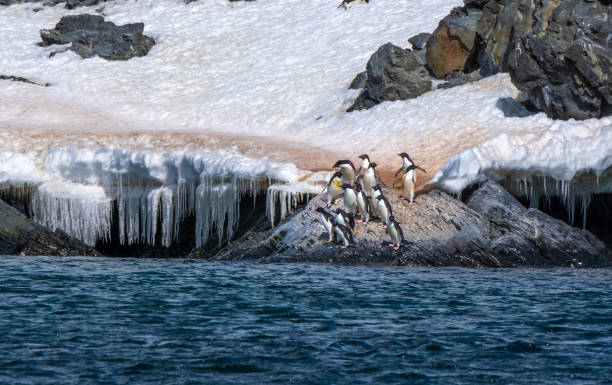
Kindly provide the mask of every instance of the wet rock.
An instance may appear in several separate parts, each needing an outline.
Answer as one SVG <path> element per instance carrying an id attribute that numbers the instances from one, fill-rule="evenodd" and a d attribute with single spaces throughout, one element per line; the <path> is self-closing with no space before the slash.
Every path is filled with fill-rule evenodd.
<path id="1" fill-rule="evenodd" d="M 428 65 L 437 78 L 442 78 L 454 71 L 460 71 L 469 72 L 476 68 L 475 62 L 476 46 L 477 48 L 476 32 L 477 24 L 482 15 L 482 11 L 476 8 L 462 7 L 452 9 L 452 12 L 442 20 L 427 42 L 426 47 L 426 60 Z"/>
<path id="2" fill-rule="evenodd" d="M 265 262 L 309 262 L 374 265 L 378 264 L 420 266 L 480 266 L 503 267 L 530 266 L 567 266 L 582 267 L 611 266 L 612 254 L 610 249 L 589 232 L 574 228 L 535 209 L 526 209 L 500 186 L 492 182 L 487 182 L 473 193 L 466 203 L 437 190 L 418 197 L 414 205 L 410 206 L 393 191 L 385 191 L 397 220 L 401 223 L 406 240 L 398 252 L 388 246 L 388 238 L 383 227 L 375 221 L 357 225 L 355 233 L 355 244 L 346 249 L 325 243 L 326 234 L 318 221 L 316 208 L 325 205 L 320 196 L 312 200 L 305 209 L 277 228 L 250 236 L 246 242 L 233 242 L 233 247 L 217 254 L 216 259 L 254 259 Z"/>
<path id="3" fill-rule="evenodd" d="M 422 61 L 412 51 L 387 43 L 379 48 L 369 60 L 366 67 L 367 79 L 365 86 L 367 94 L 360 97 L 348 111 L 359 109 L 363 105 L 364 100 L 377 103 L 387 101 L 403 100 L 413 98 L 431 90 L 431 79 Z"/>
<path id="4" fill-rule="evenodd" d="M 58 256 L 99 256 L 100 254 L 96 250 L 69 236 L 60 230 L 52 231 L 45 227 L 38 225 L 29 219 L 23 214 L 0 199 L 0 255 L 35 255 Z"/>
<path id="5" fill-rule="evenodd" d="M 411 43 L 414 50 L 423 50 L 425 47 L 427 42 L 431 35 L 432 34 L 426 33 L 420 33 L 407 40 Z"/>
<path id="6" fill-rule="evenodd" d="M 111 22 L 105 22 L 102 16 L 84 14 L 86 15 L 72 15 L 63 17 L 54 29 L 40 31 L 43 46 L 72 43 L 69 48 L 83 58 L 89 58 L 97 55 L 108 60 L 127 60 L 131 58 L 146 55 L 155 43 L 153 39 L 143 34 L 144 24 L 137 23 L 118 26 Z"/>
<path id="7" fill-rule="evenodd" d="M 360 110 L 365 110 L 373 107 L 376 105 L 380 104 L 380 102 L 372 99 L 369 95 L 367 90 L 363 90 L 358 96 L 351 106 L 346 110 L 349 112 Z"/>
<path id="8" fill-rule="evenodd" d="M 572 0 L 561 3 L 550 12 L 548 18 L 541 20 L 527 36 L 515 40 L 507 59 L 507 64 L 513 83 L 522 91 L 526 92 L 533 105 L 553 119 L 580 119 L 597 118 L 611 114 L 612 96 L 612 49 L 609 45 L 612 34 L 612 25 L 609 21 L 610 7 L 600 1 L 586 1 Z"/>

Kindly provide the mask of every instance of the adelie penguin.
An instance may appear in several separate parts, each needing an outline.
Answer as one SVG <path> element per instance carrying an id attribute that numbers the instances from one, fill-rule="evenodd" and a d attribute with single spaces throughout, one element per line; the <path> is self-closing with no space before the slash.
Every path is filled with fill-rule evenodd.
<path id="1" fill-rule="evenodd" d="M 374 186 L 374 190 L 381 193 L 376 195 L 376 209 L 381 218 L 381 224 L 386 227 L 389 219 L 392 215 L 392 209 L 390 204 L 386 197 L 383 195 L 379 185 Z"/>
<path id="2" fill-rule="evenodd" d="M 334 227 L 334 231 L 337 237 L 338 241 L 342 243 L 341 248 L 345 248 L 349 246 L 350 244 L 354 242 L 353 237 L 352 231 L 347 227 L 343 225 L 338 224 Z"/>
<path id="3" fill-rule="evenodd" d="M 400 172 L 404 173 L 403 177 L 398 179 L 394 183 L 394 187 L 398 182 L 402 182 L 403 185 L 402 190 L 403 190 L 402 195 L 405 199 L 409 200 L 410 204 L 413 204 L 416 185 L 416 170 L 418 169 L 426 173 L 428 172 L 421 167 L 414 164 L 414 163 L 410 158 L 407 153 L 397 154 L 402 157 L 402 166 L 396 173 L 396 177 Z"/>
<path id="4" fill-rule="evenodd" d="M 355 221 L 353 216 L 345 211 L 339 208 L 335 211 L 334 221 L 336 225 L 337 224 L 347 226 L 350 230 L 354 230 L 355 226 Z"/>
<path id="5" fill-rule="evenodd" d="M 339 8 L 343 7 L 345 10 L 349 8 L 351 5 L 361 3 L 369 3 L 369 0 L 343 0 L 341 4 L 337 7 Z"/>
<path id="6" fill-rule="evenodd" d="M 342 175 L 342 183 L 344 183 L 352 185 L 355 181 L 356 171 L 352 161 L 348 160 L 339 160 L 334 164 L 333 168 L 340 168 Z"/>
<path id="7" fill-rule="evenodd" d="M 339 171 L 333 174 L 328 182 L 322 191 L 326 191 L 326 202 L 328 208 L 332 206 L 337 198 L 343 193 L 342 184 L 342 173 Z"/>
<path id="8" fill-rule="evenodd" d="M 395 219 L 391 214 L 387 222 L 387 226 L 386 231 L 390 237 L 392 242 L 388 245 L 395 250 L 399 250 L 401 244 L 404 240 L 403 232 L 399 223 Z"/>
<path id="9" fill-rule="evenodd" d="M 355 184 L 355 190 L 357 205 L 358 212 L 361 216 L 361 222 L 366 224 L 369 220 L 371 208 L 370 207 L 370 201 L 363 190 L 360 184 Z"/>
<path id="10" fill-rule="evenodd" d="M 344 210 L 353 216 L 357 214 L 358 205 L 356 192 L 353 186 L 348 184 L 343 184 L 341 186 L 344 190 L 343 201 L 344 199 Z"/>
<path id="11" fill-rule="evenodd" d="M 320 207 L 315 210 L 320 214 L 319 219 L 320 223 L 321 222 L 328 234 L 328 240 L 325 242 L 329 243 L 333 241 L 335 233 L 334 227 L 335 227 L 334 219 L 334 215 L 326 210 L 322 207 Z"/>
<path id="12" fill-rule="evenodd" d="M 376 171 L 377 163 L 373 162 L 369 163 L 368 167 L 365 171 L 362 178 L 363 184 L 363 188 L 367 196 L 371 196 L 373 187 L 379 183 L 383 184 L 377 172 Z"/>
<path id="13" fill-rule="evenodd" d="M 367 154 L 363 154 L 358 157 L 363 160 L 362 161 L 359 169 L 357 173 L 358 175 L 362 175 L 369 167 L 371 162 L 369 157 Z"/>

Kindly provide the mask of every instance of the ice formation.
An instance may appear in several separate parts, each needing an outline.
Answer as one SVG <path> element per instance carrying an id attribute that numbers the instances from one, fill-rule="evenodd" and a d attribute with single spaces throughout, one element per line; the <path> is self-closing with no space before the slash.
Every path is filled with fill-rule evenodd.
<path id="1" fill-rule="evenodd" d="M 574 223 L 576 207 L 582 211 L 583 228 L 586 224 L 586 212 L 593 194 L 612 192 L 612 124 L 601 126 L 587 123 L 580 125 L 564 122 L 555 123 L 549 130 L 535 131 L 524 131 L 511 134 L 500 134 L 477 146 L 470 148 L 451 158 L 430 183 L 431 186 L 438 186 L 458 195 L 469 184 L 490 178 L 501 183 L 515 195 L 527 197 L 533 207 L 538 207 L 541 198 L 548 200 L 553 196 L 560 197 L 569 214 L 569 222 Z"/>
<path id="2" fill-rule="evenodd" d="M 296 183 L 303 173 L 291 164 L 281 164 L 248 158 L 240 155 L 206 151 L 157 153 L 146 151 L 129 151 L 114 147 L 107 147 L 95 149 L 69 147 L 50 150 L 44 159 L 45 170 L 34 172 L 35 176 L 46 174 L 42 179 L 21 180 L 17 183 L 5 173 L 0 183 L 6 193 L 10 192 L 14 195 L 27 194 L 31 216 L 40 223 L 54 230 L 60 229 L 90 245 L 109 240 L 115 209 L 120 243 L 124 245 L 142 244 L 155 245 L 159 237 L 161 246 L 168 247 L 178 238 L 181 221 L 187 216 L 194 216 L 196 248 L 205 244 L 214 228 L 220 243 L 231 238 L 240 218 L 240 203 L 244 196 L 252 196 L 268 188 L 268 212 L 274 212 L 274 206 L 282 207 L 281 219 L 306 195 L 321 188 L 304 182 Z M 28 171 L 32 161 L 23 163 Z M 9 158 L 10 154 L 2 153 L 0 157 Z M 30 158 L 15 156 L 23 161 Z M 24 183 L 32 188 L 23 188 Z"/>

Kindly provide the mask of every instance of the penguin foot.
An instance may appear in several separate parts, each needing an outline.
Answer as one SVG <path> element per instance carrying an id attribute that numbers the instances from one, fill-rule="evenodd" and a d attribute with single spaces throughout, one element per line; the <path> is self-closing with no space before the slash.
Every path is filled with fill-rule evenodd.
<path id="1" fill-rule="evenodd" d="M 340 248 L 342 249 L 346 249 L 348 246 L 341 245 Z"/>
<path id="2" fill-rule="evenodd" d="M 332 240 L 329 240 L 325 241 L 325 243 L 330 243 L 334 241 Z"/>
<path id="3" fill-rule="evenodd" d="M 400 247 L 398 246 L 393 246 L 392 248 L 396 251 L 398 251 Z"/>

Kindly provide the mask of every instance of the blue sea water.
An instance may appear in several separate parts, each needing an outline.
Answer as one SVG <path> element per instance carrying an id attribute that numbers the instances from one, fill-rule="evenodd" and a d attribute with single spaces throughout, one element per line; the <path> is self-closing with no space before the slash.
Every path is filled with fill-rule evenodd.
<path id="1" fill-rule="evenodd" d="M 215 263 L 198 260 L 20 257 L 1 257 L 0 282 L 0 383 L 5 384 L 369 384 L 509 384 L 612 384 L 612 269 L 588 270 L 554 269 L 379 268 L 291 264 Z"/>

